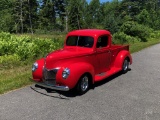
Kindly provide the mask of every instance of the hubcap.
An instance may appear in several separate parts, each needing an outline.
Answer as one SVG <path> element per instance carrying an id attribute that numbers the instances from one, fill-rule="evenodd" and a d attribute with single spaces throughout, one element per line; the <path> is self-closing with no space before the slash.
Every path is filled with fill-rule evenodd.
<path id="1" fill-rule="evenodd" d="M 123 69 L 125 72 L 128 68 L 128 62 L 129 61 L 125 60 L 123 65 Z"/>
<path id="2" fill-rule="evenodd" d="M 88 77 L 86 76 L 82 78 L 81 85 L 81 89 L 82 91 L 86 91 L 88 88 L 88 84 L 89 86 L 88 81 Z"/>

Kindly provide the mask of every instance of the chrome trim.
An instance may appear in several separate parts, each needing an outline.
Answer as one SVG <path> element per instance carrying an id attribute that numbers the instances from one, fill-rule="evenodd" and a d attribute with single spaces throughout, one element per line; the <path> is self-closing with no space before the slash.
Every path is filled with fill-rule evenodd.
<path id="1" fill-rule="evenodd" d="M 65 79 L 67 79 L 70 74 L 70 69 L 69 68 L 65 68 L 62 73 L 62 77 Z"/>
<path id="2" fill-rule="evenodd" d="M 43 68 L 43 78 L 44 82 L 46 80 L 56 80 L 56 75 L 58 71 L 60 68 L 58 66 L 57 68 L 51 69 L 49 69 Z M 52 73 L 53 75 L 51 75 Z M 54 73 L 55 74 L 53 74 L 53 73 Z M 52 77 L 51 78 L 51 76 L 52 76 Z"/>
<path id="3" fill-rule="evenodd" d="M 44 59 L 44 69 L 46 66 L 46 57 L 48 56 L 45 56 Z"/>
<path id="4" fill-rule="evenodd" d="M 60 86 L 54 85 L 46 84 L 42 82 L 38 82 L 35 84 L 41 87 L 47 88 L 55 90 L 65 91 L 69 91 L 69 87 L 67 86 Z M 37 87 L 37 86 L 36 85 L 36 87 Z"/>
<path id="5" fill-rule="evenodd" d="M 35 72 L 38 68 L 38 63 L 36 61 L 32 66 L 32 72 Z"/>

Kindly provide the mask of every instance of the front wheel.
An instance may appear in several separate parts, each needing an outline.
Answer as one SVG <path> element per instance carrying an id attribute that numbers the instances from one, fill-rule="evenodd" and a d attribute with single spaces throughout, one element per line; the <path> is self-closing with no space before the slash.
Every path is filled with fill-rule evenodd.
<path id="1" fill-rule="evenodd" d="M 83 75 L 80 79 L 77 86 L 77 92 L 81 95 L 87 92 L 89 88 L 89 79 L 88 75 Z"/>
<path id="2" fill-rule="evenodd" d="M 129 60 L 126 58 L 123 63 L 122 70 L 123 73 L 126 73 L 128 71 L 129 67 Z"/>

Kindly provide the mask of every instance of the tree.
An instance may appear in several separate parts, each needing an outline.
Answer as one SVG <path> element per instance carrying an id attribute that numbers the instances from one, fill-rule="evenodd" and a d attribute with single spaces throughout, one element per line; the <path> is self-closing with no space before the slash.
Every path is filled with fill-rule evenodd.
<path id="1" fill-rule="evenodd" d="M 67 6 L 66 10 L 68 13 L 67 12 L 68 16 L 68 23 L 70 28 L 68 29 L 72 30 L 74 29 L 78 29 L 82 28 L 83 21 L 82 14 L 82 7 L 83 9 L 82 4 L 82 0 L 68 0 L 67 2 Z"/>
<path id="2" fill-rule="evenodd" d="M 150 24 L 151 22 L 150 16 L 147 10 L 145 9 L 143 9 L 137 16 L 137 22 L 140 24 L 147 25 L 145 26 L 150 26 L 151 28 Z"/>
<path id="3" fill-rule="evenodd" d="M 12 15 L 15 20 L 14 28 L 13 29 L 16 33 L 20 33 L 29 32 L 33 33 L 33 28 L 36 28 L 36 21 L 35 21 L 37 17 L 37 8 L 38 4 L 36 0 L 15 0 L 13 6 L 14 4 L 13 14 L 14 15 Z"/>
<path id="4" fill-rule="evenodd" d="M 32 33 L 33 35 L 34 30 L 33 29 L 37 27 L 36 20 L 38 18 L 37 15 L 37 10 L 38 4 L 36 0 L 27 0 L 27 3 L 25 3 L 29 6 L 26 6 L 27 11 L 26 12 L 26 22 L 25 20 L 26 25 L 25 23 L 26 27 L 30 28 L 28 29 L 27 30 L 27 31 Z M 29 25 L 27 24 L 29 21 Z"/>
<path id="5" fill-rule="evenodd" d="M 65 0 L 56 0 L 55 3 L 55 8 L 57 16 L 60 18 L 60 21 L 63 26 L 65 22 L 65 9 L 66 3 L 65 5 Z"/>
<path id="6" fill-rule="evenodd" d="M 56 14 L 54 6 L 55 5 L 54 0 L 43 0 L 39 13 L 40 25 L 40 29 L 43 29 L 43 27 L 48 30 L 53 30 L 54 28 L 54 26 L 56 22 Z"/>
<path id="7" fill-rule="evenodd" d="M 12 16 L 13 2 L 12 0 L 1 0 L 0 3 L 0 17 L 1 15 L 0 20 L 0 31 L 5 31 L 6 32 L 11 31 L 14 23 L 13 20 Z"/>
<path id="8" fill-rule="evenodd" d="M 100 9 L 100 1 L 98 0 L 91 0 L 90 4 L 89 5 L 89 14 L 90 16 L 92 21 L 91 21 L 93 25 L 100 22 L 100 14 L 101 16 Z"/>
<path id="9" fill-rule="evenodd" d="M 104 12 L 105 10 L 104 14 L 105 13 L 104 17 L 105 15 L 104 20 L 104 28 L 111 31 L 112 34 L 118 31 L 120 26 L 121 26 L 122 23 L 121 14 L 118 14 L 120 13 L 116 10 L 119 9 L 120 5 L 118 1 L 119 0 L 114 0 L 113 2 L 109 3 L 110 2 L 106 3 L 105 2 L 105 7 Z"/>

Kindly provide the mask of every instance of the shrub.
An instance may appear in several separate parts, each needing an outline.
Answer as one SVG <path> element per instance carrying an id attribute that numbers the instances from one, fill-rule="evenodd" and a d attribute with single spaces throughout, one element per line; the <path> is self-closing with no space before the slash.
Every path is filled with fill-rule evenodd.
<path id="1" fill-rule="evenodd" d="M 8 55 L 0 56 L 0 64 L 1 68 L 4 67 L 10 67 L 14 66 L 19 65 L 20 59 L 20 57 L 16 54 L 12 54 L 14 55 Z"/>
<path id="2" fill-rule="evenodd" d="M 4 62 L 4 59 L 13 61 L 12 57 L 14 58 L 18 56 L 18 57 L 19 58 L 14 60 L 24 61 L 29 59 L 33 59 L 44 56 L 45 55 L 49 52 L 50 52 L 57 49 L 61 48 L 63 44 L 63 41 L 58 39 L 52 38 L 54 39 L 46 39 L 34 38 L 27 36 L 22 36 L 12 35 L 8 33 L 4 33 L 0 33 L 0 53 L 1 61 L 2 63 L 2 57 Z"/>
<path id="3" fill-rule="evenodd" d="M 155 31 L 153 32 L 150 33 L 150 38 L 160 38 L 160 31 Z"/>
<path id="4" fill-rule="evenodd" d="M 132 43 L 134 43 L 138 41 L 140 41 L 140 39 L 136 37 L 133 37 L 124 33 L 125 32 L 118 32 L 114 34 L 113 35 L 113 44 L 122 44 L 129 43 L 127 44 Z"/>
<path id="5" fill-rule="evenodd" d="M 147 38 L 149 37 L 151 32 L 152 32 L 152 29 L 147 27 L 143 25 L 141 25 L 135 22 L 131 21 L 128 21 L 126 22 L 121 26 L 120 31 L 124 32 L 126 34 L 131 36 L 140 38 L 141 42 L 147 42 Z"/>

